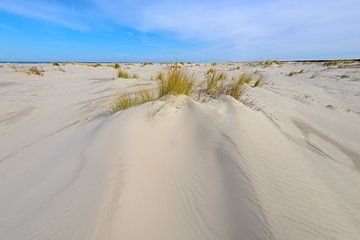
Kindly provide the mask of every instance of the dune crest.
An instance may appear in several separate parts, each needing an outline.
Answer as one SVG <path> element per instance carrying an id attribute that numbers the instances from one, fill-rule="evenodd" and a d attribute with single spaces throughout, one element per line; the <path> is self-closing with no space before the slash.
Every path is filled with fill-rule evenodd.
<path id="1" fill-rule="evenodd" d="M 265 86 L 257 88 L 247 86 L 246 97 L 253 105 L 249 106 L 228 96 L 223 96 L 203 102 L 194 100 L 186 96 L 169 96 L 112 114 L 107 113 L 111 100 L 125 89 L 130 92 L 145 86 L 153 86 L 154 82 L 147 78 L 158 71 L 161 65 L 148 66 L 150 72 L 142 72 L 146 79 L 112 79 L 107 76 L 114 73 L 113 69 L 104 67 L 93 68 L 75 65 L 64 66 L 64 72 L 55 70 L 44 64 L 44 76 L 26 75 L 20 72 L 13 72 L 6 66 L 2 69 L 3 83 L 0 93 L 0 107 L 5 110 L 0 115 L 0 239 L 92 239 L 96 240 L 131 239 L 275 239 L 284 240 L 323 239 L 356 240 L 360 234 L 360 191 L 360 158 L 360 123 L 358 99 L 359 89 L 356 80 L 333 80 L 338 73 L 347 69 L 330 69 L 316 65 L 302 65 L 307 70 L 299 73 L 299 67 L 290 63 L 264 70 L 260 65 L 257 70 L 263 71 Z M 200 76 L 209 69 L 193 65 L 193 71 Z M 308 76 L 321 70 L 324 77 L 314 80 Z M 142 67 L 135 65 L 128 71 L 134 74 Z M 289 77 L 281 73 L 295 71 L 296 75 Z"/>

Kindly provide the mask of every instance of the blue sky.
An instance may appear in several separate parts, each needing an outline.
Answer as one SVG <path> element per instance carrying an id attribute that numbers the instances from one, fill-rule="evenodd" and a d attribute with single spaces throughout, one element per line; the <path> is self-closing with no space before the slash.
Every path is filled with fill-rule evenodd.
<path id="1" fill-rule="evenodd" d="M 0 61 L 240 61 L 277 59 L 281 60 L 316 59 L 360 58 L 360 22 L 359 18 L 360 0 L 239 0 L 147 0 L 0 0 Z"/>

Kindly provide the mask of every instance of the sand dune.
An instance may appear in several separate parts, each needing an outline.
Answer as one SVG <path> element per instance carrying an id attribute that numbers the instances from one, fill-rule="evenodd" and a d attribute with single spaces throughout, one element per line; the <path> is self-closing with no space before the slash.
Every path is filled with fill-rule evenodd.
<path id="1" fill-rule="evenodd" d="M 109 105 L 116 95 L 124 91 L 134 91 L 141 86 L 154 86 L 154 81 L 149 80 L 162 66 L 158 64 L 147 66 L 135 65 L 129 67 L 129 71 L 140 74 L 140 80 L 112 79 L 115 71 L 109 67 L 94 68 L 81 65 L 66 65 L 62 72 L 50 65 L 44 65 L 44 76 L 35 76 L 13 71 L 8 65 L 0 69 L 0 135 L 0 239 L 228 239 L 360 239 L 360 83 L 360 71 L 356 64 L 346 68 L 325 67 L 321 64 L 286 63 L 280 66 L 253 66 L 243 63 L 238 71 L 227 64 L 219 64 L 216 68 L 228 71 L 229 75 L 244 71 L 264 76 L 265 85 L 260 88 L 247 88 L 246 95 L 255 105 L 253 109 L 226 95 L 206 102 L 198 102 L 186 96 L 171 96 L 114 114 L 108 114 Z M 193 65 L 187 67 L 200 81 L 211 64 Z M 288 72 L 305 69 L 304 73 L 289 78 Z M 340 77 L 349 74 L 349 79 Z"/>

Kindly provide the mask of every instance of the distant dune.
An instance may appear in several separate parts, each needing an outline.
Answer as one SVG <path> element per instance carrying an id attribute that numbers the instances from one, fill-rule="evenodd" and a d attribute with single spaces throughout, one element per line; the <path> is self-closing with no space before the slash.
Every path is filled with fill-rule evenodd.
<path id="1" fill-rule="evenodd" d="M 166 71 L 169 65 L 160 63 L 112 64 L 61 63 L 57 64 L 0 64 L 0 239 L 8 240 L 27 239 L 31 240 L 46 239 L 112 239 L 136 240 L 141 239 L 166 240 L 208 239 L 221 240 L 233 239 L 326 240 L 360 240 L 360 63 L 356 61 L 311 62 L 206 63 L 187 63 L 177 64 L 193 78 L 195 91 L 191 96 L 168 96 L 117 112 L 113 112 L 113 103 L 124 93 L 135 93 L 143 89 L 156 89 L 159 71 Z M 244 83 L 242 97 L 239 101 L 230 96 L 201 93 L 207 73 L 211 68 L 219 72 L 225 72 L 228 80 L 245 72 L 253 77 L 249 83 Z M 262 80 L 258 87 L 254 87 L 256 78 Z M 123 71 L 119 79 L 119 68 Z"/>

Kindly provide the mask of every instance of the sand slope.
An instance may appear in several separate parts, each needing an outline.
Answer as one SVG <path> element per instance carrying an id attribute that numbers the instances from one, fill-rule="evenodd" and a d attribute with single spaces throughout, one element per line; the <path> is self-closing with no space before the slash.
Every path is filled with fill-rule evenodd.
<path id="1" fill-rule="evenodd" d="M 288 78 L 280 73 L 298 69 L 298 65 L 287 64 L 280 67 L 254 69 L 266 75 L 264 88 L 248 88 L 248 98 L 256 101 L 256 111 L 229 97 L 222 97 L 202 104 L 184 96 L 170 97 L 111 115 L 103 115 L 112 96 L 122 91 L 152 84 L 147 77 L 137 80 L 105 80 L 113 71 L 107 68 L 94 70 L 80 66 L 68 67 L 65 73 L 47 72 L 43 78 L 26 76 L 3 69 L 1 82 L 13 83 L 1 88 L 1 107 L 6 110 L 1 114 L 0 169 L 0 239 L 217 239 L 360 239 L 360 147 L 359 82 L 352 79 L 340 81 L 330 78 L 338 75 L 342 69 L 325 69 L 317 65 L 301 66 L 307 70 L 303 76 Z M 157 71 L 160 66 L 150 66 L 154 69 L 144 69 L 145 76 Z M 310 75 L 322 71 L 322 75 L 314 80 Z M 206 72 L 207 66 L 193 68 Z M 359 71 L 353 68 L 354 77 Z"/>

